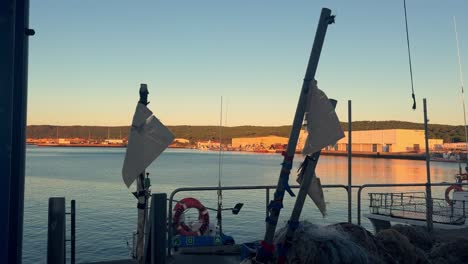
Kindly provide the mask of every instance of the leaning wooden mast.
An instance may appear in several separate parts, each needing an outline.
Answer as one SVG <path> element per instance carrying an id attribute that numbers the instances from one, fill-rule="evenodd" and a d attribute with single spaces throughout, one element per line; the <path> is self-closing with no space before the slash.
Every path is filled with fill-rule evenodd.
<path id="1" fill-rule="evenodd" d="M 334 16 L 331 15 L 331 10 L 327 8 L 323 8 L 321 14 L 308 64 L 299 99 L 286 151 L 284 157 L 276 190 L 274 194 L 274 200 L 271 201 L 269 207 L 269 215 L 266 219 L 267 224 L 267 228 L 262 245 L 257 255 L 256 259 L 261 261 L 270 256 L 274 248 L 273 240 L 281 208 L 283 207 L 283 197 L 286 190 L 291 196 L 295 196 L 288 185 L 289 175 L 292 168 L 293 160 L 305 112 L 310 83 L 314 80 L 322 48 L 328 25 L 334 23 Z"/>

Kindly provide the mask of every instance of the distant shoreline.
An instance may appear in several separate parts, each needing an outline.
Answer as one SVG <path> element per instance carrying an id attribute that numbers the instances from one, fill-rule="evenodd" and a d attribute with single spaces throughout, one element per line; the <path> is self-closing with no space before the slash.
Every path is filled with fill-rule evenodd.
<path id="1" fill-rule="evenodd" d="M 98 140 L 103 140 L 109 138 L 128 138 L 130 130 L 130 126 L 85 126 L 77 125 L 73 126 L 47 125 L 27 125 L 27 138 L 36 139 L 45 138 L 54 139 L 59 137 L 64 138 L 80 138 Z M 265 126 L 243 125 L 239 126 L 223 126 L 222 129 L 223 140 L 229 141 L 233 138 L 246 137 L 259 137 L 273 135 L 281 137 L 289 137 L 291 130 L 291 125 Z M 201 141 L 214 140 L 219 138 L 219 126 L 211 125 L 166 125 L 176 137 L 188 139 L 192 142 Z M 394 129 L 423 130 L 425 124 L 403 121 L 390 120 L 386 121 L 356 121 L 352 122 L 353 131 Z M 464 126 L 460 125 L 428 124 L 429 138 L 438 138 L 443 139 L 445 143 L 454 142 L 463 142 L 465 137 L 464 134 Z M 341 125 L 344 131 L 348 130 L 348 124 L 341 121 Z"/>
<path id="2" fill-rule="evenodd" d="M 59 144 L 49 143 L 46 143 L 42 144 L 28 144 L 30 145 L 34 145 L 40 147 L 105 147 L 118 148 L 122 148 L 126 147 L 126 144 Z"/>
<path id="3" fill-rule="evenodd" d="M 356 153 L 352 153 L 352 157 L 376 158 L 387 159 L 393 159 L 416 160 L 425 160 L 425 153 L 383 153 L 363 152 Z M 70 147 L 74 148 L 81 147 L 90 147 L 113 148 L 125 148 L 127 145 L 115 144 L 28 144 L 40 147 Z M 322 150 L 321 155 L 326 156 L 347 156 L 347 152 L 339 151 L 332 151 Z M 281 152 L 265 152 L 247 151 L 231 150 L 227 150 L 230 152 L 237 152 L 257 154 L 277 154 L 281 155 Z M 175 149 L 191 149 L 198 150 L 195 148 L 173 147 L 168 147 Z M 220 151 L 218 150 L 199 150 L 202 151 Z M 296 152 L 296 154 L 300 154 L 300 152 Z"/>

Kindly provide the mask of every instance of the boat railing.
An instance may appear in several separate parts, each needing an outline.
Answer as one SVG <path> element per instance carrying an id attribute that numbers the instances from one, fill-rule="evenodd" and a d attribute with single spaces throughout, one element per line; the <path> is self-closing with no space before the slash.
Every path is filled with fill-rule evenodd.
<path id="1" fill-rule="evenodd" d="M 270 196 L 271 190 L 276 190 L 276 185 L 270 185 L 260 186 L 256 186 L 236 186 L 214 187 L 188 187 L 175 189 L 170 195 L 168 201 L 168 254 L 171 254 L 173 234 L 173 222 L 172 224 L 174 198 L 176 194 L 183 192 L 225 191 L 265 190 L 265 216 L 268 216 L 268 205 L 270 201 Z M 383 203 L 391 204 L 392 213 L 403 208 L 406 210 L 411 207 L 414 212 L 418 212 L 425 209 L 425 192 L 411 192 L 413 193 L 400 193 L 400 201 L 394 193 L 392 206 L 392 195 L 389 192 L 386 199 L 382 195 Z M 404 183 L 402 184 L 374 184 L 352 185 L 350 189 L 346 185 L 340 184 L 323 185 L 323 189 L 332 188 L 342 188 L 348 193 L 353 190 L 357 190 L 357 224 L 361 226 L 362 206 L 362 191 L 373 188 L 402 187 L 426 187 L 427 183 Z M 456 217 L 459 213 L 454 211 L 463 210 L 462 216 L 466 216 L 465 209 L 465 202 L 459 203 L 454 203 L 458 206 L 443 206 L 446 200 L 440 199 L 432 199 L 434 204 L 434 213 L 436 214 Z M 431 187 L 439 187 L 455 185 L 462 186 L 468 185 L 468 183 L 454 183 L 442 182 L 440 183 L 432 183 Z M 354 209 L 348 205 L 347 211 L 350 212 Z M 290 187 L 296 189 L 300 187 L 298 184 Z M 377 196 L 375 199 L 374 203 L 377 203 Z M 352 199 L 349 195 L 347 199 Z M 401 196 L 403 194 L 403 202 Z M 400 204 L 398 208 L 398 201 Z M 451 220 L 454 222 L 455 218 Z"/>
<path id="2" fill-rule="evenodd" d="M 427 208 L 426 200 L 427 198 L 424 192 L 394 192 L 390 193 L 369 193 L 370 202 L 369 207 L 371 213 L 376 214 L 418 220 L 425 220 Z M 465 205 L 465 201 L 452 200 L 451 205 L 444 199 L 436 198 L 432 198 L 433 210 L 432 218 L 434 222 L 448 224 L 463 224 L 466 218 Z"/>
<path id="3" fill-rule="evenodd" d="M 363 190 L 371 188 L 404 187 L 426 187 L 427 183 L 405 183 L 401 184 L 365 184 L 357 187 L 358 188 L 357 195 L 357 224 L 361 226 L 362 204 L 362 194 Z M 438 209 L 437 214 L 448 216 L 453 215 L 452 222 L 456 222 L 456 211 L 462 210 L 464 215 L 466 216 L 465 211 L 465 202 L 460 201 L 454 206 L 448 206 L 443 204 L 447 202 L 443 199 L 438 199 L 432 198 L 435 203 L 433 216 Z M 413 192 L 413 194 L 417 194 L 417 196 L 408 197 L 402 202 L 400 196 L 400 202 L 404 205 L 408 206 L 407 211 L 411 206 L 414 211 L 423 210 L 418 208 L 418 206 L 425 209 L 426 205 L 424 192 Z M 432 187 L 439 187 L 456 185 L 461 186 L 468 186 L 468 183 L 454 183 L 443 182 L 439 183 L 433 183 L 429 185 Z M 397 194 L 394 194 L 393 200 L 392 213 L 397 209 L 398 199 Z M 388 205 L 392 200 L 390 192 L 386 201 Z M 378 208 L 374 206 L 371 209 L 371 213 Z M 376 201 L 371 201 L 375 205 Z M 406 196 L 410 196 L 408 192 Z M 385 198 L 384 200 L 384 206 L 385 204 Z M 356 188 L 356 186 L 352 187 Z"/>
<path id="4" fill-rule="evenodd" d="M 173 215 L 173 211 L 172 211 L 174 200 L 175 195 L 182 192 L 192 192 L 215 191 L 225 191 L 260 190 L 265 190 L 265 214 L 268 218 L 268 206 L 270 202 L 270 190 L 275 190 L 277 186 L 275 185 L 267 185 L 265 186 L 236 186 L 214 187 L 193 187 L 179 188 L 174 190 L 170 195 L 168 201 L 169 205 L 168 206 L 168 251 L 167 250 L 168 255 L 172 255 L 171 248 L 172 250 L 173 230 L 173 225 L 172 221 Z M 348 193 L 348 186 L 340 184 L 331 184 L 329 185 L 322 185 L 323 189 L 338 188 L 343 188 Z M 298 185 L 291 185 L 291 189 L 297 189 L 301 187 Z M 350 186 L 353 188 L 357 188 L 360 186 Z M 353 208 L 348 208 L 349 211 Z"/>

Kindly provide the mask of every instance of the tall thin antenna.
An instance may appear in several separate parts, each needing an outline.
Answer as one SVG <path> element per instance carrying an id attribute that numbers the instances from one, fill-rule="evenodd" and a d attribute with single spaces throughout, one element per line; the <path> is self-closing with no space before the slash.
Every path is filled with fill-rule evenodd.
<path id="1" fill-rule="evenodd" d="M 220 188 L 221 188 L 221 184 L 222 168 L 221 164 L 222 160 L 222 125 L 223 99 L 221 95 L 220 108 L 220 113 L 219 134 L 219 158 L 218 163 L 219 167 L 218 182 L 218 188 Z M 219 231 L 220 235 L 222 232 L 222 218 L 221 214 L 222 208 L 222 191 L 219 189 L 218 192 L 218 205 L 217 216 Z"/>
<path id="2" fill-rule="evenodd" d="M 226 98 L 226 101 L 224 105 L 225 113 L 224 123 L 224 127 L 227 127 L 227 118 L 228 106 L 227 108 L 228 104 L 228 100 Z M 226 147 L 221 153 L 221 169 L 223 168 L 224 158 L 224 153 L 227 148 L 227 141 L 226 143 Z"/>
<path id="3" fill-rule="evenodd" d="M 457 49 L 458 59 L 459 68 L 459 72 L 461 88 L 461 95 L 463 106 L 464 123 L 465 139 L 466 152 L 467 158 L 467 163 L 468 161 L 468 134 L 466 118 L 466 111 L 464 95 L 464 89 L 463 74 L 461 60 L 458 35 L 457 27 L 456 18 L 455 16 L 453 17 L 454 23 L 455 33 Z"/>

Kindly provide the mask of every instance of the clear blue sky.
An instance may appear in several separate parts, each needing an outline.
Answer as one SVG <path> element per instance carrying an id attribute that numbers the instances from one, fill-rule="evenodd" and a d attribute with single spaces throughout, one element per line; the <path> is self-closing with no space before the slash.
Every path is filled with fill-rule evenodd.
<path id="1" fill-rule="evenodd" d="M 101 0 L 57 1 L 32 0 L 30 22 L 37 34 L 31 38 L 30 48 L 28 124 L 91 125 L 129 125 L 138 97 L 139 83 L 149 83 L 151 108 L 166 125 L 215 125 L 219 123 L 219 107 L 220 95 L 227 99 L 228 126 L 243 125 L 291 125 L 321 8 L 329 7 L 336 16 L 336 24 L 329 27 L 316 77 L 320 87 L 329 97 L 338 99 L 337 113 L 343 122 L 347 120 L 347 99 L 353 100 L 353 120 L 399 120 L 422 122 L 422 97 L 428 98 L 430 123 L 463 124 L 463 118 L 453 16 L 457 18 L 464 76 L 468 79 L 468 0 L 407 0 L 415 85 L 418 107 L 416 111 L 410 110 L 412 105 L 404 26 L 403 0 L 334 1 L 212 0 L 133 1 Z"/>

